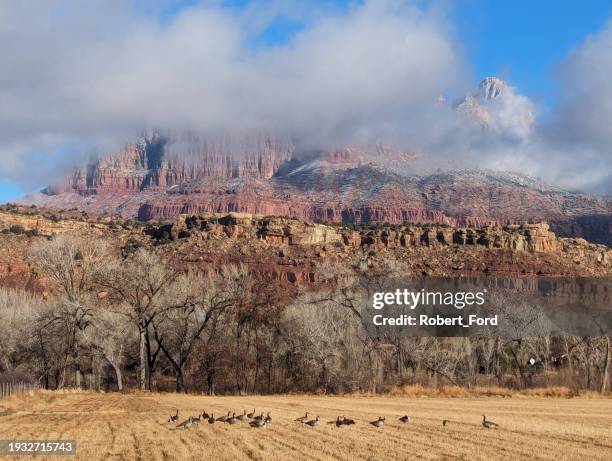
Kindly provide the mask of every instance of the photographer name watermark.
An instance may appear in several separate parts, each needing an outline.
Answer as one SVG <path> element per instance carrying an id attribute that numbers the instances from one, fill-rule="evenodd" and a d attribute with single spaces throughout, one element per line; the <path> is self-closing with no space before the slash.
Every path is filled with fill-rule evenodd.
<path id="1" fill-rule="evenodd" d="M 374 337 L 409 336 L 476 336 L 493 337 L 500 336 L 517 338 L 526 337 L 574 335 L 585 336 L 601 336 L 612 334 L 612 284 L 610 278 L 561 278 L 527 277 L 514 278 L 502 277 L 481 278 L 403 278 L 385 281 L 383 288 L 373 292 L 361 308 L 362 321 L 368 334 Z"/>

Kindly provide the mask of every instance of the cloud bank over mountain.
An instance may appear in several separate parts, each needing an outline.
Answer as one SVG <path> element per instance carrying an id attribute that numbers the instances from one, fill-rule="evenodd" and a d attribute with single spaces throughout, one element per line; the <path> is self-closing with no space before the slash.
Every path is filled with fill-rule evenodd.
<path id="1" fill-rule="evenodd" d="M 2 102 L 0 106 L 1 147 L 3 158 L 20 177 L 20 160 L 36 152 L 54 150 L 128 140 L 145 126 L 213 132 L 269 130 L 316 142 L 344 141 L 343 137 L 363 137 L 376 126 L 414 119 L 438 93 L 457 84 L 458 71 L 462 65 L 459 54 L 442 21 L 433 15 L 395 2 L 371 2 L 342 14 L 319 17 L 288 43 L 274 47 L 254 48 L 245 23 L 251 18 L 219 7 L 195 7 L 184 10 L 165 24 L 104 2 L 78 2 L 67 8 L 50 1 L 40 4 L 4 3 L 0 7 L 0 53 L 4 59 L 4 70 L 0 83 Z"/>
<path id="2" fill-rule="evenodd" d="M 290 40 L 269 46 L 257 46 L 257 36 L 279 15 L 289 15 L 305 7 L 295 2 L 276 10 L 272 2 L 262 9 L 233 10 L 209 3 L 187 8 L 164 21 L 136 10 L 132 5 L 92 0 L 67 5 L 57 2 L 6 2 L 0 5 L 0 50 L 4 69 L 0 78 L 0 179 L 14 179 L 31 187 L 44 184 L 52 173 L 93 153 L 115 149 L 145 127 L 216 133 L 266 131 L 284 136 L 306 150 L 331 145 L 383 142 L 420 151 L 423 167 L 448 168 L 474 166 L 509 169 L 535 174 L 567 186 L 610 193 L 610 130 L 604 123 L 609 120 L 612 85 L 605 79 L 612 67 L 609 27 L 577 49 L 559 69 L 563 98 L 552 120 L 537 123 L 537 107 L 508 84 L 503 89 L 503 97 L 478 96 L 483 88 L 471 96 L 479 113 L 466 117 L 451 104 L 435 104 L 439 93 L 465 94 L 470 86 L 470 68 L 443 12 L 400 1 L 368 1 L 341 11 L 317 11 Z M 577 158 L 588 155 L 588 164 Z"/>

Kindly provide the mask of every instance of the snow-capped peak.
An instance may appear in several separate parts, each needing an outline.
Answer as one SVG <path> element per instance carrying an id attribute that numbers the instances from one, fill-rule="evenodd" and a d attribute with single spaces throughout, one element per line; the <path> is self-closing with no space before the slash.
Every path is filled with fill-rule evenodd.
<path id="1" fill-rule="evenodd" d="M 478 94 L 479 98 L 485 101 L 493 100 L 504 94 L 508 87 L 508 84 L 503 80 L 499 78 L 495 77 L 487 77 L 483 79 L 479 85 L 479 89 Z"/>
<path id="2" fill-rule="evenodd" d="M 479 85 L 478 90 L 455 102 L 455 108 L 467 115 L 469 119 L 475 121 L 491 130 L 502 132 L 523 138 L 529 134 L 534 121 L 534 104 L 526 97 L 517 93 L 506 81 L 496 77 L 486 77 Z"/>

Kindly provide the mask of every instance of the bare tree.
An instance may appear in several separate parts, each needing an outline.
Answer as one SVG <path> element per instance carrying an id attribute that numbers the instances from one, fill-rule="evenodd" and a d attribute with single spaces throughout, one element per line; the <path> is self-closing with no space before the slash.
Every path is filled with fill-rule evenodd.
<path id="1" fill-rule="evenodd" d="M 84 336 L 86 343 L 94 353 L 100 355 L 114 369 L 119 393 L 123 391 L 123 378 L 122 369 L 125 358 L 125 352 L 127 345 L 127 339 L 131 326 L 125 316 L 111 311 L 103 310 L 98 310 L 91 323 L 91 327 L 85 331 Z"/>
<path id="2" fill-rule="evenodd" d="M 604 358 L 604 365 L 602 375 L 602 381 L 600 391 L 603 394 L 607 392 L 609 382 L 610 370 L 612 362 L 612 349 L 610 336 L 603 336 L 604 348 Z"/>
<path id="3" fill-rule="evenodd" d="M 521 387 L 527 387 L 534 371 L 531 361 L 537 361 L 536 356 L 542 362 L 547 359 L 550 347 L 550 336 L 553 325 L 546 315 L 542 306 L 535 305 L 525 297 L 518 294 L 509 294 L 495 293 L 490 296 L 487 309 L 492 313 L 498 314 L 502 336 L 498 338 L 499 344 L 495 345 L 497 353 L 502 350 L 509 351 L 518 373 L 517 377 Z"/>
<path id="4" fill-rule="evenodd" d="M 24 336 L 24 332 L 32 325 L 42 305 L 42 300 L 25 291 L 2 288 L 0 288 L 0 368 L 3 367 L 9 371 L 16 367 L 19 363 L 17 355 L 22 347 L 24 342 L 28 336 Z"/>
<path id="5" fill-rule="evenodd" d="M 185 381 L 184 377 L 185 367 L 193 352 L 197 343 L 203 335 L 214 336 L 219 320 L 235 302 L 241 288 L 242 274 L 234 268 L 225 268 L 220 275 L 190 273 L 179 276 L 168 288 L 166 295 L 169 299 L 165 304 L 174 307 L 164 310 L 152 323 L 157 343 L 172 366 L 176 374 L 176 392 L 185 392 Z"/>
<path id="6" fill-rule="evenodd" d="M 151 381 L 152 369 L 158 351 L 153 350 L 151 338 L 152 332 L 152 323 L 165 311 L 174 307 L 175 302 L 169 301 L 167 294 L 170 286 L 177 277 L 177 272 L 158 256 L 143 249 L 138 249 L 135 253 L 124 259 L 115 258 L 110 262 L 98 281 L 99 285 L 110 291 L 107 299 L 110 303 L 110 308 L 116 312 L 124 314 L 137 329 L 139 337 L 139 368 L 138 383 L 141 390 L 151 389 Z"/>
<path id="7" fill-rule="evenodd" d="M 81 373 L 79 351 L 79 342 L 80 336 L 90 324 L 93 303 L 92 299 L 94 286 L 108 258 L 107 247 L 99 241 L 65 235 L 61 235 L 49 240 L 36 242 L 32 249 L 32 253 L 45 277 L 52 281 L 59 292 L 60 300 L 56 302 L 54 309 L 49 312 L 45 321 L 49 324 L 53 323 L 63 326 L 66 335 L 74 369 L 76 387 L 81 387 Z"/>

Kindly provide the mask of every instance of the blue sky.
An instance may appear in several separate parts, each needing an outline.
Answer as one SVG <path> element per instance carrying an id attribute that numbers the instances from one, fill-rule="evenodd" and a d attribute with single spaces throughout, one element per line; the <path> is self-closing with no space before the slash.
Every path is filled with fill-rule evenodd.
<path id="1" fill-rule="evenodd" d="M 612 2 L 603 0 L 572 1 L 566 0 L 514 0 L 510 1 L 462 0 L 453 3 L 451 17 L 455 22 L 459 38 L 464 44 L 477 76 L 495 75 L 507 79 L 523 93 L 536 101 L 543 101 L 550 104 L 554 97 L 554 81 L 552 77 L 557 63 L 591 34 L 597 32 L 608 20 L 612 11 Z"/>
<path id="2" fill-rule="evenodd" d="M 556 98 L 554 80 L 555 66 L 575 47 L 579 45 L 592 33 L 597 32 L 608 20 L 612 11 L 612 2 L 601 0 L 576 1 L 526 0 L 501 1 L 487 0 L 451 0 L 433 5 L 446 11 L 457 38 L 464 49 L 476 80 L 489 75 L 496 75 L 505 78 L 522 93 L 546 107 L 552 106 Z M 254 46 L 273 46 L 289 40 L 300 29 L 307 26 L 297 18 L 279 17 L 258 37 L 254 38 Z M 196 2 L 192 0 L 180 0 L 167 3 L 157 11 L 161 22 L 168 21 L 183 9 L 191 6 Z M 29 192 L 12 183 L 0 180 L 0 204 Z M 310 5 L 314 4 L 323 9 L 341 10 L 356 2 L 342 0 L 311 0 Z M 227 7 L 239 10 L 247 7 L 256 8 L 258 3 L 243 0 L 224 1 Z M 430 5 L 423 0 L 417 4 Z M 138 8 L 144 7 L 137 2 Z"/>

